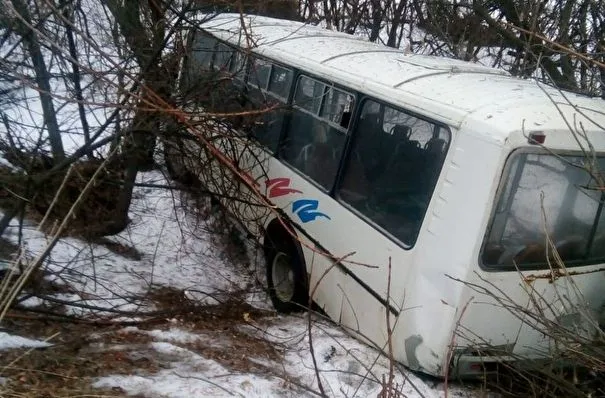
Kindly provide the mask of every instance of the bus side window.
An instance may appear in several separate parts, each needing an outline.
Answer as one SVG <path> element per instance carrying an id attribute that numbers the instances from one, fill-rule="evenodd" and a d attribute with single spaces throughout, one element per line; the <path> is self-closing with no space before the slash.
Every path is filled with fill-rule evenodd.
<path id="1" fill-rule="evenodd" d="M 214 38 L 198 30 L 195 35 L 192 45 L 192 57 L 194 61 L 190 65 L 192 69 L 200 68 L 208 71 L 211 68 L 214 50 L 217 40 Z"/>
<path id="2" fill-rule="evenodd" d="M 292 118 L 280 152 L 282 158 L 328 191 L 334 183 L 346 139 L 346 129 L 339 124 L 345 111 L 341 105 L 348 100 L 352 102 L 353 96 L 340 90 L 330 87 L 323 83 L 303 75 L 298 81 L 295 92 Z"/>
<path id="3" fill-rule="evenodd" d="M 246 55 L 240 51 L 236 51 L 234 55 L 229 69 L 232 74 L 234 79 L 236 80 L 238 84 L 243 84 L 245 76 L 246 68 Z"/>
<path id="4" fill-rule="evenodd" d="M 201 31 L 197 30 L 194 34 L 191 44 L 191 49 L 184 66 L 181 84 L 181 90 L 188 96 L 192 96 L 197 102 L 205 97 L 204 85 L 209 79 L 214 51 L 217 40 Z"/>
<path id="5" fill-rule="evenodd" d="M 304 109 L 313 114 L 318 114 L 322 99 L 326 88 L 325 84 L 305 76 L 302 76 L 298 81 L 295 93 L 294 102 L 297 107 Z"/>
<path id="6" fill-rule="evenodd" d="M 322 103 L 320 115 L 321 117 L 337 124 L 346 129 L 350 119 L 350 111 L 352 107 L 354 97 L 352 95 L 336 89 L 332 87 L 328 87 L 324 96 Z"/>
<path id="7" fill-rule="evenodd" d="M 371 100 L 366 100 L 363 105 L 360 119 L 354 132 L 352 148 L 338 192 L 340 199 L 347 203 L 388 233 L 410 247 L 415 243 L 445 157 L 450 138 L 449 130 L 386 105 L 381 105 Z"/>
<path id="8" fill-rule="evenodd" d="M 276 152 L 285 116 L 287 111 L 287 103 L 292 83 L 293 75 L 293 71 L 276 65 L 273 65 L 268 85 L 268 105 L 274 109 L 264 114 L 264 131 L 265 138 L 264 143 L 272 152 Z"/>
<path id="9" fill-rule="evenodd" d="M 248 82 L 253 89 L 260 90 L 266 90 L 271 70 L 271 63 L 267 61 L 258 58 L 253 60 L 251 64 L 249 73 Z"/>
<path id="10" fill-rule="evenodd" d="M 287 100 L 289 93 L 293 75 L 293 71 L 260 59 L 256 59 L 251 66 L 249 81 L 249 94 L 256 110 L 263 112 L 255 118 L 256 122 L 252 129 L 251 133 L 258 141 L 272 152 L 276 152 L 282 128 L 286 107 Z"/>
<path id="11" fill-rule="evenodd" d="M 241 63 L 242 58 L 240 53 L 230 46 L 224 43 L 219 42 L 215 48 L 212 66 L 213 71 L 202 82 L 206 100 L 203 105 L 210 111 L 228 114 L 233 114 L 228 119 L 232 126 L 238 128 L 241 126 L 243 118 L 239 116 L 244 109 L 244 103 L 242 99 L 243 90 L 242 85 L 232 76 L 236 75 L 230 70 L 242 67 L 236 63 Z"/>
<path id="12" fill-rule="evenodd" d="M 293 77 L 293 73 L 291 70 L 275 65 L 273 65 L 268 89 L 271 93 L 280 98 L 285 102 L 287 101 L 289 95 Z"/>
<path id="13" fill-rule="evenodd" d="M 234 52 L 232 48 L 222 43 L 219 43 L 215 51 L 213 66 L 216 70 L 225 72 L 229 70 L 229 68 Z"/>

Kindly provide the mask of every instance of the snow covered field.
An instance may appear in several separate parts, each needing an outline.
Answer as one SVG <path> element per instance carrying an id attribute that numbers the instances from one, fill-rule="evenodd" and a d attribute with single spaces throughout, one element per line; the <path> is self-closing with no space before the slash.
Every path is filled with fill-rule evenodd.
<path id="1" fill-rule="evenodd" d="M 91 333 L 87 338 L 88 351 L 120 352 L 132 361 L 154 362 L 153 371 L 133 369 L 129 374 L 113 373 L 90 379 L 92 386 L 131 395 L 150 397 L 208 397 L 213 396 L 276 397 L 321 395 L 318 378 L 326 395 L 332 397 L 377 397 L 381 390 L 380 380 L 389 376 L 389 360 L 372 348 L 348 336 L 336 325 L 315 315 L 310 323 L 307 314 L 284 316 L 273 313 L 268 298 L 262 288 L 264 265 L 262 256 L 250 248 L 236 256 L 224 237 L 225 227 L 209 207 L 195 215 L 185 209 L 178 193 L 164 189 L 138 187 L 131 211 L 132 223 L 127 230 L 108 240 L 128 250 L 120 254 L 108 249 L 108 245 L 86 243 L 74 238 L 63 238 L 53 251 L 47 266 L 57 284 L 68 284 L 70 292 L 50 295 L 47 300 L 59 299 L 77 303 L 79 307 L 68 307 L 71 313 L 95 319 L 108 315 L 103 309 L 119 310 L 117 320 L 134 322 L 160 310 L 148 293 L 160 288 L 183 293 L 183 301 L 199 308 L 228 302 L 230 297 L 242 297 L 240 304 L 223 308 L 219 314 L 211 312 L 167 317 L 164 321 L 124 327 L 110 332 Z M 426 382 L 396 366 L 394 383 L 405 397 L 440 397 L 446 395 L 440 382 Z M 23 231 L 23 241 L 30 258 L 41 252 L 49 239 L 29 223 Z M 49 346 L 44 342 L 29 340 L 0 331 L 0 350 L 8 350 L 18 346 Z M 168 184 L 160 172 L 141 173 L 140 181 L 156 184 Z M 107 344 L 102 337 L 104 333 L 113 333 L 126 343 Z M 26 306 L 40 306 L 45 299 L 29 298 L 20 304 Z M 470 392 L 451 387 L 447 396 L 470 396 Z M 6 237 L 13 243 L 18 243 L 18 230 L 15 225 Z M 312 335 L 312 350 L 308 340 Z"/>

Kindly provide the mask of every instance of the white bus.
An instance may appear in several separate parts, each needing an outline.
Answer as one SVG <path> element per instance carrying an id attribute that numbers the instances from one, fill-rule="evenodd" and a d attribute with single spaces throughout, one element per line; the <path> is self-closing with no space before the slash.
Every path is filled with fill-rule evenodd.
<path id="1" fill-rule="evenodd" d="M 211 191 L 242 200 L 224 199 L 224 204 L 241 217 L 247 228 L 264 242 L 269 293 L 276 310 L 286 312 L 308 306 L 310 291 L 314 302 L 329 316 L 352 333 L 386 351 L 389 334 L 394 358 L 411 368 L 436 376 L 469 375 L 489 371 L 494 363 L 510 357 L 546 355 L 550 340 L 495 297 L 502 296 L 526 309 L 544 302 L 554 322 L 571 322 L 585 303 L 598 312 L 605 300 L 605 219 L 601 171 L 605 168 L 605 101 L 556 90 L 533 81 L 514 78 L 502 71 L 456 60 L 408 54 L 349 35 L 299 23 L 256 16 L 221 13 L 190 33 L 188 54 L 182 69 L 183 90 L 204 92 L 198 111 L 268 108 L 251 127 L 231 117 L 232 125 L 243 134 L 229 135 L 221 117 L 194 132 L 184 148 L 199 152 L 199 156 L 172 155 Z M 217 147 L 234 167 L 213 160 L 207 164 L 209 146 Z M 250 190 L 231 174 L 234 169 L 254 181 Z M 555 269 L 553 250 L 555 246 L 567 268 Z M 240 100 L 235 106 L 220 102 L 235 93 Z M 209 86 L 208 75 L 220 76 L 220 84 Z"/>

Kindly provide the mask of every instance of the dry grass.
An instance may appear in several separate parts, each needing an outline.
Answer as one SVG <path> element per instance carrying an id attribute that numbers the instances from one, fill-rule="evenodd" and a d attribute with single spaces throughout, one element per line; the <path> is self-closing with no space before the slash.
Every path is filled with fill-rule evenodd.
<path id="1" fill-rule="evenodd" d="M 52 347 L 34 350 L 18 349 L 3 351 L 1 373 L 8 381 L 1 387 L 0 395 L 4 397 L 62 397 L 89 394 L 98 396 L 100 391 L 91 387 L 91 382 L 94 378 L 115 373 L 128 374 L 151 374 L 157 369 L 152 361 L 144 362 L 134 360 L 126 350 L 103 350 L 93 349 L 102 343 L 120 344 L 132 347 L 150 342 L 145 336 L 129 336 L 111 333 L 111 328 L 96 330 L 102 337 L 97 341 L 92 337 L 90 327 L 73 324 L 57 324 L 21 319 L 17 321 L 8 319 L 5 323 L 9 331 L 14 330 L 32 337 L 44 337 L 59 333 Z M 122 391 L 103 391 L 104 396 L 123 396 Z"/>
<path id="2" fill-rule="evenodd" d="M 177 358 L 155 351 L 148 344 L 155 340 L 145 330 L 150 329 L 168 330 L 173 327 L 205 336 L 198 341 L 170 343 L 212 360 L 235 372 L 266 373 L 271 371 L 247 358 L 264 358 L 271 361 L 280 361 L 283 355 L 272 343 L 241 331 L 241 326 L 250 320 L 273 316 L 272 312 L 255 309 L 243 301 L 234 299 L 221 304 L 203 306 L 188 300 L 181 291 L 164 287 L 152 290 L 150 295 L 157 307 L 164 310 L 179 309 L 177 316 L 152 324 L 142 324 L 135 328 L 126 329 L 119 325 L 100 326 L 40 320 L 26 314 L 6 319 L 3 325 L 9 333 L 40 339 L 57 334 L 51 347 L 31 350 L 19 349 L 3 351 L 0 361 L 0 375 L 8 380 L 0 388 L 0 397 L 11 397 L 125 396 L 120 389 L 100 390 L 90 387 L 97 378 L 110 375 L 152 375 L 162 369 L 169 368 Z M 224 344 L 208 344 L 209 339 L 224 342 Z"/>

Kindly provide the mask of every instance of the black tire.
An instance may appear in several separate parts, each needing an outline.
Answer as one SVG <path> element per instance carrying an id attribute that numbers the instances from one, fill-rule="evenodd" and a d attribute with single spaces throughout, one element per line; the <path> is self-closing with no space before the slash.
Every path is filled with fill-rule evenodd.
<path id="1" fill-rule="evenodd" d="M 303 262 L 295 245 L 290 238 L 278 237 L 274 240 L 270 240 L 266 248 L 266 257 L 267 281 L 269 294 L 274 307 L 277 312 L 284 313 L 298 312 L 306 309 L 309 303 L 308 290 L 306 279 L 306 271 Z"/>

